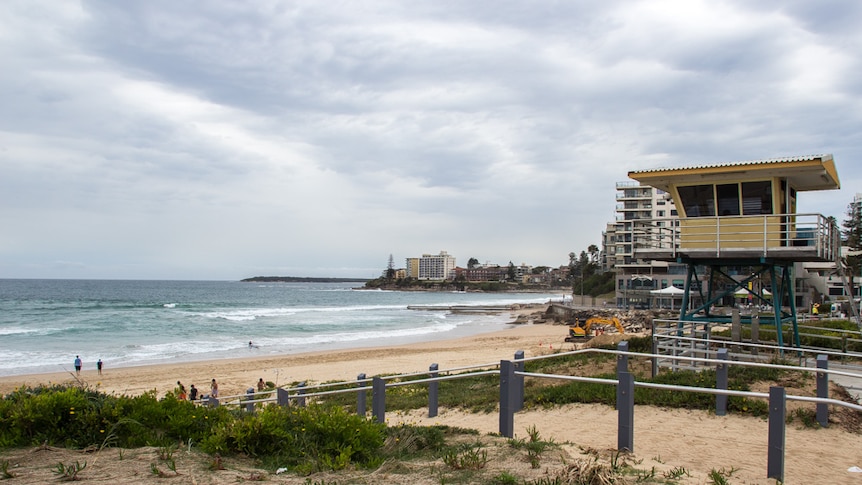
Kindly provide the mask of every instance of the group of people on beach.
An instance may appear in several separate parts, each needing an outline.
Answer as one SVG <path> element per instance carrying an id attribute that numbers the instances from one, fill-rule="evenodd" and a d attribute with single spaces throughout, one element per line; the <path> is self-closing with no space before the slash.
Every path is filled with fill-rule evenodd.
<path id="1" fill-rule="evenodd" d="M 201 399 L 211 398 L 218 398 L 219 394 L 219 387 L 215 377 L 211 381 L 211 390 L 209 395 L 201 395 L 199 389 L 193 384 L 190 385 L 188 391 L 179 379 L 176 384 L 175 393 L 178 399 L 183 400 L 197 401 Z M 76 374 L 79 376 L 83 366 L 83 362 L 79 355 L 76 355 L 73 363 Z M 267 385 L 261 377 L 257 383 L 257 388 L 258 392 L 266 390 Z M 102 376 L 103 363 L 100 357 L 96 364 L 98 374 Z M 249 344 L 250 348 L 256 348 L 257 346 L 252 347 L 252 343 L 250 340 Z"/>
<path id="2" fill-rule="evenodd" d="M 201 399 L 214 398 L 218 398 L 219 394 L 219 388 L 216 379 L 212 379 L 211 384 L 211 391 L 209 395 L 200 395 L 198 390 L 193 383 L 190 385 L 188 391 L 187 391 L 185 386 L 178 380 L 176 384 L 175 393 L 178 399 L 183 400 L 197 401 Z M 267 385 L 261 377 L 257 383 L 257 391 L 259 392 L 267 390 Z"/>
<path id="3" fill-rule="evenodd" d="M 175 394 L 179 400 L 184 400 L 197 401 L 201 399 L 211 398 L 218 398 L 219 392 L 218 383 L 214 377 L 211 382 L 211 391 L 209 395 L 200 395 L 198 390 L 193 383 L 191 384 L 187 393 L 185 386 L 178 379 Z"/>
<path id="4" fill-rule="evenodd" d="M 80 375 L 82 368 L 82 359 L 77 354 L 74 360 L 74 364 L 76 375 Z M 102 376 L 103 363 L 100 357 L 96 363 L 98 374 Z"/>

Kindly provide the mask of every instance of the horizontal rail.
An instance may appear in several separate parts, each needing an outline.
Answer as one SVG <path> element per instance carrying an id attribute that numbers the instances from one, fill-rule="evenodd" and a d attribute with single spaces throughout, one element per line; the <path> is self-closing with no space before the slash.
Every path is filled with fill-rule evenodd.
<path id="1" fill-rule="evenodd" d="M 500 371 L 485 371 L 483 372 L 475 372 L 462 374 L 431 377 L 425 379 L 404 381 L 386 384 L 386 387 L 395 387 L 418 384 L 451 380 L 466 378 L 485 375 L 498 375 Z"/>
<path id="2" fill-rule="evenodd" d="M 735 341 L 723 338 L 711 337 L 707 339 L 695 337 L 672 335 L 669 333 L 655 333 L 654 337 L 658 338 L 665 341 L 676 341 L 705 343 L 719 345 L 723 347 L 734 346 L 770 351 L 777 353 L 792 352 L 811 355 L 814 354 L 822 354 L 837 357 L 847 357 L 862 358 L 862 353 L 851 351 L 843 351 L 826 348 L 798 347 L 780 347 L 775 345 L 763 344 L 756 344 L 748 342 L 739 341 Z M 710 350 L 707 349 L 696 349 L 702 352 Z M 685 347 L 679 347 L 682 351 L 686 349 Z M 670 357 L 664 354 L 663 357 Z"/>
<path id="3" fill-rule="evenodd" d="M 672 391 L 690 392 L 741 397 L 769 399 L 769 393 L 698 387 L 634 381 L 635 387 L 649 388 Z M 590 378 L 586 377 L 524 372 L 515 371 L 514 375 L 518 376 L 553 379 L 611 385 L 618 385 L 620 380 L 610 379 Z M 815 403 L 830 404 L 856 410 L 862 412 L 862 405 L 850 403 L 834 399 L 805 396 L 787 395 L 785 399 Z M 724 364 L 732 361 L 719 361 Z M 828 369 L 818 369 L 824 371 Z"/>

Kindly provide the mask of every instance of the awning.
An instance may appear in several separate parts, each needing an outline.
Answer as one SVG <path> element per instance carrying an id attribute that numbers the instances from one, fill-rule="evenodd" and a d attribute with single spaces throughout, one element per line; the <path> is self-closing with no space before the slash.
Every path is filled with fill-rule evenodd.
<path id="1" fill-rule="evenodd" d="M 649 291 L 654 295 L 665 296 L 669 296 L 684 295 L 685 291 L 674 286 L 670 286 L 662 289 Z"/>

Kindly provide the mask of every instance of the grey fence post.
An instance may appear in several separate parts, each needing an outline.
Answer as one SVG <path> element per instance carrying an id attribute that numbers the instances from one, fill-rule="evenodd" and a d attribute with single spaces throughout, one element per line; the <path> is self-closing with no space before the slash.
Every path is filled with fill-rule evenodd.
<path id="1" fill-rule="evenodd" d="M 524 401 L 524 376 L 514 375 L 514 381 L 516 385 L 516 402 L 515 411 L 519 411 L 523 409 Z M 514 355 L 514 359 L 519 361 L 514 363 L 514 367 L 515 372 L 524 372 L 525 368 L 525 362 L 523 362 L 524 356 L 524 350 L 517 350 Z"/>
<path id="2" fill-rule="evenodd" d="M 280 406 L 289 406 L 289 392 L 280 387 L 276 389 L 276 394 L 277 404 Z"/>
<path id="3" fill-rule="evenodd" d="M 385 381 L 380 377 L 374 377 L 372 383 L 372 416 L 380 423 L 385 423 Z"/>
<path id="4" fill-rule="evenodd" d="M 816 380 L 817 398 L 829 398 L 829 376 L 827 372 L 818 371 L 816 375 Z M 825 403 L 816 403 L 816 418 L 821 427 L 827 427 L 828 423 L 828 405 Z M 816 359 L 816 365 L 818 369 L 828 369 L 828 355 L 818 355 Z"/>
<path id="5" fill-rule="evenodd" d="M 248 400 L 254 400 L 255 398 L 255 390 L 253 387 L 249 387 L 246 391 L 246 396 Z M 253 403 L 247 403 L 246 406 L 246 411 L 250 413 L 254 411 L 255 404 Z"/>
<path id="6" fill-rule="evenodd" d="M 219 405 L 219 400 L 216 398 L 211 396 L 208 398 L 207 405 L 210 407 L 218 407 Z"/>
<path id="7" fill-rule="evenodd" d="M 628 356 L 624 354 L 619 354 L 617 357 L 618 360 L 617 365 L 617 374 L 628 372 Z M 629 348 L 629 344 L 628 341 L 622 341 L 618 344 L 617 348 L 619 352 L 628 352 Z"/>
<path id="8" fill-rule="evenodd" d="M 618 354 L 617 357 L 617 378 L 620 379 L 621 374 L 628 372 L 628 355 Z M 628 341 L 622 341 L 617 345 L 617 350 L 621 352 L 628 352 Z M 620 388 L 618 385 L 617 390 L 617 406 L 619 403 L 621 394 L 620 393 Z"/>
<path id="9" fill-rule="evenodd" d="M 617 398 L 618 420 L 618 451 L 626 450 L 633 453 L 634 425 L 634 380 L 633 375 L 629 372 L 618 372 Z"/>
<path id="10" fill-rule="evenodd" d="M 429 403 L 428 404 L 428 417 L 436 417 L 438 413 L 439 381 L 433 381 L 429 383 L 428 394 Z M 432 379 L 438 377 L 438 372 L 439 367 L 437 363 L 432 363 L 429 368 L 429 374 Z"/>
<path id="11" fill-rule="evenodd" d="M 651 358 L 652 364 L 651 368 L 652 377 L 655 378 L 658 374 L 658 342 L 653 330 L 652 347 L 652 351 L 653 357 Z"/>
<path id="12" fill-rule="evenodd" d="M 775 479 L 783 483 L 784 479 L 785 437 L 786 401 L 786 390 L 782 387 L 770 387 L 769 397 L 768 438 L 768 451 L 767 478 Z"/>
<path id="13" fill-rule="evenodd" d="M 760 318 L 758 314 L 754 314 L 751 318 L 750 328 L 751 336 L 751 344 L 759 344 L 759 318 Z M 758 355 L 758 348 L 755 346 L 751 346 L 751 353 L 754 355 Z"/>
<path id="14" fill-rule="evenodd" d="M 304 397 L 305 391 L 306 382 L 302 380 L 297 386 L 297 396 L 301 396 L 297 398 L 297 405 L 301 407 L 305 407 L 306 402 Z"/>
<path id="15" fill-rule="evenodd" d="M 728 390 L 728 363 L 718 363 L 716 370 L 716 390 Z M 728 396 L 725 394 L 716 394 L 716 408 L 715 412 L 717 416 L 722 416 L 726 415 L 728 400 Z M 727 361 L 728 359 L 728 348 L 720 348 L 717 353 L 717 359 Z"/>
<path id="16" fill-rule="evenodd" d="M 516 410 L 516 401 L 517 397 L 514 379 L 515 365 L 510 361 L 502 360 L 500 364 L 500 404 L 499 431 L 502 436 L 509 438 L 514 438 L 514 414 Z"/>
<path id="17" fill-rule="evenodd" d="M 367 405 L 367 391 L 363 389 L 357 392 L 357 414 L 364 417 L 366 415 Z M 360 373 L 357 377 L 358 383 L 358 387 L 365 387 L 366 383 L 364 381 L 366 378 L 366 374 Z"/>

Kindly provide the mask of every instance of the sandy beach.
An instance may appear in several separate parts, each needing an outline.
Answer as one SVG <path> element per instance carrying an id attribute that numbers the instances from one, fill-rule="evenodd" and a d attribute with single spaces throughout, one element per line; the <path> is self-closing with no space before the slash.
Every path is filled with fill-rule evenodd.
<path id="1" fill-rule="evenodd" d="M 526 323 L 495 332 L 450 340 L 386 347 L 309 353 L 279 357 L 259 357 L 253 348 L 242 358 L 204 362 L 105 369 L 102 376 L 90 368 L 81 373 L 81 380 L 106 392 L 133 394 L 154 390 L 160 395 L 174 388 L 177 379 L 187 385 L 194 384 L 204 392 L 209 392 L 209 381 L 214 378 L 219 382 L 221 395 L 239 394 L 262 378 L 282 385 L 304 380 L 310 384 L 339 380 L 354 380 L 360 372 L 368 376 L 426 371 L 433 362 L 442 370 L 511 359 L 516 351 L 523 350 L 528 357 L 571 349 L 573 345 L 564 343 L 565 327 L 559 325 Z M 711 483 L 706 478 L 710 470 L 735 469 L 729 483 L 776 483 L 766 479 L 767 423 L 765 419 L 734 416 L 718 417 L 708 412 L 638 406 L 635 412 L 635 459 L 642 460 L 639 468 L 648 469 L 653 466 L 660 471 L 682 466 L 694 477 L 689 483 Z M 862 483 L 862 473 L 849 472 L 848 468 L 862 465 L 862 435 L 841 430 L 838 425 L 823 429 L 803 429 L 792 423 L 786 430 L 786 483 Z M 527 428 L 535 426 L 542 436 L 567 445 L 575 455 L 581 449 L 612 449 L 616 447 L 617 412 L 608 406 L 575 404 L 551 409 L 522 412 L 515 415 L 516 436 L 525 437 Z M 387 413 L 387 422 L 393 424 L 406 420 L 415 424 L 443 424 L 494 432 L 498 430 L 498 414 L 471 414 L 442 408 L 438 417 L 431 419 L 421 410 L 406 414 Z M 73 382 L 69 373 L 0 377 L 0 392 L 6 393 L 22 385 Z"/>

